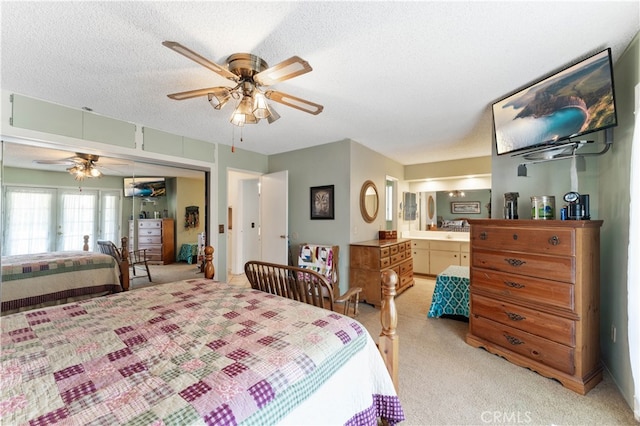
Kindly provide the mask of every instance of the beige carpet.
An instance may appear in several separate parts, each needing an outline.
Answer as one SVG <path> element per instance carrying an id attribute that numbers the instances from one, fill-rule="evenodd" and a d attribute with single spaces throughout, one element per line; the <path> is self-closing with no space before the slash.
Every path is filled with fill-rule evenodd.
<path id="1" fill-rule="evenodd" d="M 553 380 L 511 363 L 482 349 L 474 348 L 466 344 L 464 339 L 469 323 L 450 319 L 427 318 L 435 280 L 418 278 L 414 287 L 397 297 L 398 319 L 398 331 L 400 338 L 400 355 L 399 378 L 400 397 L 404 407 L 408 425 L 473 425 L 496 424 L 561 425 L 635 425 L 633 413 L 613 383 L 609 374 L 605 372 L 604 380 L 585 396 L 574 393 Z M 358 318 L 376 339 L 380 331 L 379 311 L 368 305 L 364 305 Z"/>
<path id="2" fill-rule="evenodd" d="M 149 265 L 152 282 L 149 281 L 145 273 L 137 272 L 137 276 L 130 275 L 132 278 L 130 288 L 133 289 L 145 287 L 150 285 L 166 283 L 182 280 L 196 278 L 203 278 L 203 273 L 201 273 L 198 265 L 192 264 L 188 264 L 184 262 L 178 262 L 167 265 L 157 265 L 155 264 Z M 232 277 L 232 282 L 237 282 L 248 285 L 243 275 Z"/>
<path id="3" fill-rule="evenodd" d="M 400 353 L 399 378 L 400 396 L 406 415 L 405 425 L 597 425 L 636 425 L 632 411 L 622 397 L 606 371 L 602 382 L 585 396 L 574 393 L 558 383 L 482 350 L 467 345 L 464 340 L 468 324 L 457 320 L 427 318 L 435 280 L 418 278 L 414 287 L 397 297 L 398 319 L 398 331 L 400 338 Z M 154 283 L 162 283 L 202 276 L 195 265 L 178 263 L 170 266 L 153 265 L 151 272 Z M 358 318 L 376 340 L 380 330 L 379 310 L 363 303 Z M 147 278 L 135 278 L 133 288 L 149 285 Z M 247 285 L 243 276 L 233 276 L 230 281 L 239 285 Z"/>

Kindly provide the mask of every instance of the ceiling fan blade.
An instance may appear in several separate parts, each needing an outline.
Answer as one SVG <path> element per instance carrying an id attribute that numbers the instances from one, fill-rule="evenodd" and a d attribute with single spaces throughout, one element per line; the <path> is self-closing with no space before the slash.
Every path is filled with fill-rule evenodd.
<path id="1" fill-rule="evenodd" d="M 33 160 L 33 162 L 38 164 L 55 165 L 72 165 L 76 163 L 71 159 L 64 159 L 62 160 Z"/>
<path id="2" fill-rule="evenodd" d="M 282 92 L 269 90 L 265 94 L 266 97 L 274 101 L 305 112 L 314 115 L 316 115 L 323 111 L 323 106 L 316 103 L 299 98 Z"/>
<path id="3" fill-rule="evenodd" d="M 163 41 L 162 44 L 167 47 L 218 74 L 225 78 L 236 81 L 238 80 L 238 76 L 232 73 L 223 67 L 207 59 L 177 42 L 169 41 Z"/>
<path id="4" fill-rule="evenodd" d="M 295 77 L 312 71 L 312 67 L 308 63 L 298 56 L 294 56 L 290 58 L 264 70 L 254 75 L 254 80 L 263 86 L 267 86 L 290 79 Z"/>
<path id="5" fill-rule="evenodd" d="M 207 88 L 175 93 L 167 95 L 170 98 L 176 100 L 183 100 L 201 96 L 205 96 L 211 93 L 216 94 L 227 92 L 229 92 L 229 88 L 223 87 L 213 87 L 211 88 Z"/>

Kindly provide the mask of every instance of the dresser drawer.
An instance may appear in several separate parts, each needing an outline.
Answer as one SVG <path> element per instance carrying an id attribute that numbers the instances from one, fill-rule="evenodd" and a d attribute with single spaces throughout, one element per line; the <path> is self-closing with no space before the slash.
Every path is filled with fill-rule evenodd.
<path id="1" fill-rule="evenodd" d="M 479 250 L 475 249 L 473 254 L 472 265 L 474 267 L 506 272 L 512 274 L 516 274 L 553 280 L 571 283 L 575 282 L 575 257 L 550 256 L 522 253 L 503 252 Z"/>
<path id="2" fill-rule="evenodd" d="M 403 247 L 401 247 L 401 250 L 408 251 L 410 252 L 412 247 L 411 242 L 412 241 L 405 241 L 407 242 L 403 243 Z"/>
<path id="3" fill-rule="evenodd" d="M 145 236 L 161 236 L 162 234 L 162 229 L 160 228 L 141 228 L 138 230 L 138 234 L 140 237 Z"/>
<path id="4" fill-rule="evenodd" d="M 472 226 L 470 238 L 474 248 L 495 249 L 500 249 L 507 246 L 509 251 L 521 251 L 527 253 L 536 253 L 571 256 L 575 255 L 575 229 L 541 228 L 532 229 L 513 227 L 484 227 Z"/>
<path id="5" fill-rule="evenodd" d="M 162 228 L 162 221 L 160 220 L 150 220 L 152 221 L 144 220 L 139 220 L 138 224 L 139 228 Z"/>
<path id="6" fill-rule="evenodd" d="M 384 269 L 389 267 L 392 264 L 391 259 L 390 257 L 384 257 L 380 259 L 380 269 Z"/>
<path id="7" fill-rule="evenodd" d="M 390 253 L 392 256 L 398 253 L 399 251 L 399 244 L 396 244 L 389 247 Z M 403 247 L 404 249 L 404 244 Z"/>
<path id="8" fill-rule="evenodd" d="M 470 320 L 470 333 L 492 343 L 563 372 L 570 375 L 575 374 L 575 366 L 573 362 L 574 350 L 572 347 L 566 346 L 512 327 L 507 326 L 485 318 L 475 316 L 475 312 Z"/>
<path id="9" fill-rule="evenodd" d="M 432 240 L 430 243 L 430 250 L 447 251 L 460 252 L 461 243 L 453 241 L 442 241 Z"/>
<path id="10" fill-rule="evenodd" d="M 146 250 L 146 254 L 148 259 L 150 259 L 149 255 L 150 256 L 152 256 L 156 255 L 161 256 L 162 252 L 162 245 L 156 244 L 147 244 L 141 245 L 140 243 L 138 247 L 140 251 L 141 250 Z"/>
<path id="11" fill-rule="evenodd" d="M 396 264 L 400 262 L 406 258 L 406 252 L 404 251 L 391 255 L 391 264 Z"/>
<path id="12" fill-rule="evenodd" d="M 430 245 L 429 244 L 429 240 L 413 240 L 412 239 L 411 244 L 414 249 L 429 249 Z"/>
<path id="13" fill-rule="evenodd" d="M 574 311 L 574 284 L 539 279 L 523 276 L 483 270 L 471 268 L 471 280 L 470 280 L 472 291 L 479 291 L 491 293 L 496 295 L 514 297 L 529 302 L 556 307 L 569 310 Z"/>
<path id="14" fill-rule="evenodd" d="M 399 275 L 402 276 L 409 274 L 412 274 L 413 270 L 413 261 L 412 259 L 408 259 L 399 265 Z"/>
<path id="15" fill-rule="evenodd" d="M 536 310 L 530 309 L 517 305 L 472 294 L 471 297 L 471 302 L 473 306 L 473 314 L 479 316 L 484 317 L 508 326 L 569 346 L 575 347 L 575 321 L 553 315 L 546 314 Z"/>
<path id="16" fill-rule="evenodd" d="M 162 242 L 162 237 L 158 235 L 159 236 L 139 236 L 138 243 L 138 247 L 140 248 L 144 248 L 141 246 L 145 245 L 150 244 L 161 244 Z"/>
<path id="17" fill-rule="evenodd" d="M 404 275 L 399 277 L 399 287 L 402 288 L 403 288 L 413 283 L 413 275 Z"/>
<path id="18" fill-rule="evenodd" d="M 380 248 L 380 257 L 388 257 L 390 254 L 390 247 L 384 247 Z"/>

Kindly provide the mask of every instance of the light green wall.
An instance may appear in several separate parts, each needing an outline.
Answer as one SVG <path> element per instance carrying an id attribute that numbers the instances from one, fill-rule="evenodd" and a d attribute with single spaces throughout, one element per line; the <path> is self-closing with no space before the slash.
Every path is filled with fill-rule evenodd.
<path id="1" fill-rule="evenodd" d="M 495 218 L 503 218 L 501 209 L 504 204 L 504 193 L 511 192 L 518 192 L 518 215 L 520 219 L 531 219 L 531 197 L 546 195 L 555 197 L 556 211 L 556 219 L 559 219 L 559 210 L 562 206 L 564 194 L 575 189 L 580 193 L 590 195 L 590 211 L 592 219 L 603 219 L 599 209 L 599 185 L 600 157 L 586 157 L 586 170 L 577 172 L 578 180 L 578 188 L 571 188 L 571 160 L 567 159 L 527 165 L 527 177 L 517 176 L 518 164 L 525 161 L 522 157 L 494 156 L 492 178 L 492 204 Z M 596 136 L 601 139 L 601 134 Z M 495 145 L 493 149 L 495 154 Z"/>
<path id="2" fill-rule="evenodd" d="M 400 181 L 404 181 L 404 166 L 356 142 L 351 141 L 351 158 L 350 162 L 351 178 L 350 184 L 351 188 L 351 225 L 350 230 L 351 234 L 350 241 L 355 242 L 377 239 L 379 230 L 384 230 L 386 226 L 384 209 L 387 202 L 385 193 L 386 177 L 390 176 Z M 377 188 L 380 204 L 377 218 L 371 223 L 366 223 L 362 217 L 359 206 L 359 199 L 361 187 L 368 180 L 373 181 Z M 402 183 L 397 189 L 398 198 L 390 202 L 399 203 L 402 192 L 408 191 L 408 185 Z"/>
<path id="3" fill-rule="evenodd" d="M 340 286 L 345 288 L 348 280 L 348 251 L 351 201 L 349 165 L 350 153 L 350 142 L 346 140 L 269 156 L 269 172 L 288 170 L 289 180 L 289 229 L 290 241 L 294 262 L 299 244 L 304 243 L 337 245 L 341 248 L 338 263 L 340 278 Z M 334 185 L 334 220 L 310 220 L 310 187 Z"/>
<path id="4" fill-rule="evenodd" d="M 630 192 L 629 194 L 631 148 L 633 140 L 634 122 L 634 87 L 640 83 L 640 33 L 638 33 L 623 55 L 614 65 L 614 80 L 616 95 L 618 125 L 614 130 L 614 143 L 610 152 L 600 158 L 600 189 L 599 194 L 601 216 L 604 220 L 601 235 L 601 321 L 600 331 L 603 360 L 628 403 L 633 407 L 633 396 L 638 394 L 640 390 L 634 388 L 631 370 L 628 337 L 631 333 L 638 339 L 640 330 L 628 330 L 628 313 L 627 285 L 639 285 L 640 283 L 630 283 L 627 276 L 628 258 Z M 616 325 L 617 335 L 615 344 L 610 340 L 611 324 Z M 640 301 L 635 300 L 635 315 L 640 307 Z"/>
<path id="5" fill-rule="evenodd" d="M 404 166 L 404 172 L 405 180 L 448 178 L 459 176 L 490 174 L 492 171 L 492 165 L 491 156 L 445 161 L 421 164 L 417 164 Z"/>
<path id="6" fill-rule="evenodd" d="M 5 166 L 3 170 L 3 184 L 10 185 L 16 184 L 34 186 L 60 188 L 78 188 L 101 189 L 112 189 L 123 190 L 123 181 L 121 177 L 108 176 L 104 176 L 99 179 L 87 179 L 81 182 L 76 181 L 68 172 L 62 172 L 42 171 L 27 169 L 16 168 Z"/>
<path id="7" fill-rule="evenodd" d="M 339 274 L 341 291 L 345 291 L 348 287 L 349 243 L 377 239 L 378 230 L 384 229 L 384 197 L 385 179 L 387 175 L 403 179 L 403 166 L 352 140 L 344 140 L 313 147 L 269 156 L 269 172 L 289 170 L 289 234 L 292 238 L 291 245 L 294 250 L 302 242 L 336 245 L 340 246 Z M 310 186 L 334 185 L 335 197 L 335 220 L 310 220 Z M 359 198 L 361 186 L 367 180 L 371 180 L 376 184 L 380 200 L 379 214 L 373 223 L 367 224 L 362 218 L 359 208 Z"/>
<path id="8" fill-rule="evenodd" d="M 491 190 L 487 189 L 480 190 L 465 190 L 465 197 L 450 197 L 447 191 L 438 191 L 436 194 L 436 215 L 441 217 L 446 220 L 455 220 L 461 218 L 481 219 L 482 218 L 489 218 L 489 211 L 486 205 L 490 202 Z M 451 202 L 468 202 L 471 201 L 480 201 L 480 214 L 456 214 L 451 212 Z"/>

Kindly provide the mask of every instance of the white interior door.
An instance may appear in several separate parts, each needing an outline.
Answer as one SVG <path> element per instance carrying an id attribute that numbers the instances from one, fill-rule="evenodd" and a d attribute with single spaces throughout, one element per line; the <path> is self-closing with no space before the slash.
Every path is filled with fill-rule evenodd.
<path id="1" fill-rule="evenodd" d="M 238 266 L 237 270 L 244 272 L 244 265 L 247 261 L 254 260 L 259 260 L 261 257 L 259 227 L 259 179 L 251 179 L 249 180 L 243 180 L 241 186 L 242 192 L 241 197 L 243 205 L 241 221 L 242 231 L 242 261 Z"/>
<path id="2" fill-rule="evenodd" d="M 262 261 L 288 265 L 288 171 L 283 171 L 261 176 L 260 181 L 260 235 L 261 255 Z"/>

